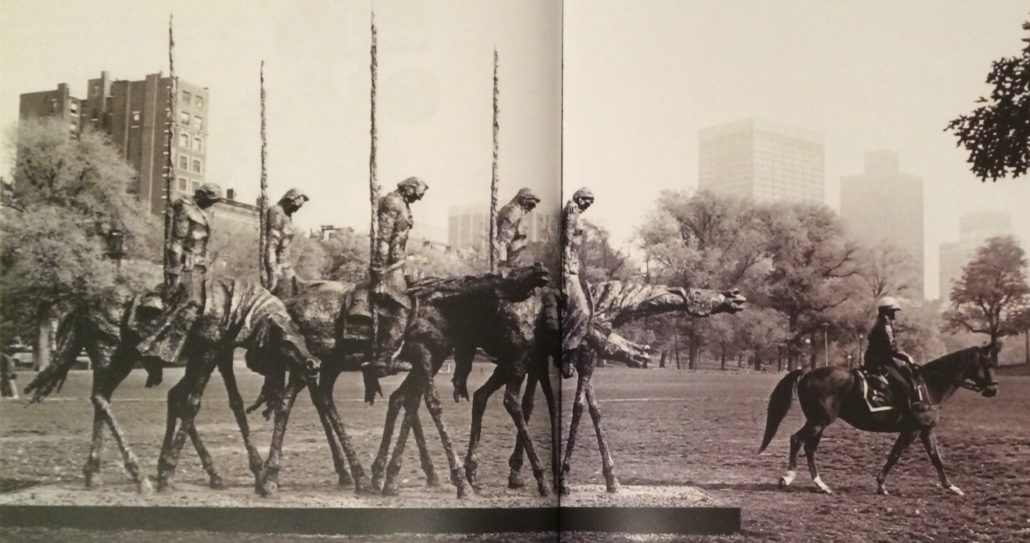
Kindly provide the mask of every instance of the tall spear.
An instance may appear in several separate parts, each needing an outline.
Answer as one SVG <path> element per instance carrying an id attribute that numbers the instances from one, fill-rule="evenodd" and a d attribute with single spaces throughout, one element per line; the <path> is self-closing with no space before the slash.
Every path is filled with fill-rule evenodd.
<path id="1" fill-rule="evenodd" d="M 377 151 L 376 102 L 377 67 L 377 35 L 373 11 L 371 15 L 370 75 L 371 80 L 370 91 L 370 146 L 369 169 L 370 221 L 370 246 L 369 277 L 372 278 L 375 265 L 375 256 L 378 237 L 377 211 L 380 189 L 377 178 L 377 165 L 376 161 Z M 372 347 L 370 351 L 374 357 L 377 353 L 378 323 L 378 316 L 374 301 L 376 297 L 369 295 L 369 302 L 372 319 L 371 325 L 372 331 Z"/>
<path id="2" fill-rule="evenodd" d="M 492 111 L 493 115 L 492 126 L 492 172 L 489 223 L 490 267 L 491 272 L 496 272 L 500 255 L 500 250 L 497 240 L 496 224 L 497 216 L 499 178 L 498 169 L 499 145 L 499 96 L 498 73 L 498 54 L 495 47 L 493 57 L 493 80 Z"/>
<path id="3" fill-rule="evenodd" d="M 266 95 L 263 72 L 264 62 L 262 59 L 260 67 L 260 125 L 261 147 L 260 156 L 261 160 L 260 183 L 259 212 L 259 270 L 262 287 L 270 288 L 271 282 L 271 272 L 266 254 L 268 250 L 267 228 L 267 211 L 268 207 L 267 194 L 267 147 L 266 124 Z"/>
<path id="4" fill-rule="evenodd" d="M 172 196 L 174 172 L 174 159 L 173 154 L 175 145 L 177 114 L 176 110 L 177 98 L 177 79 L 175 74 L 173 24 L 173 15 L 170 15 L 168 33 L 169 40 L 168 45 L 169 74 L 168 99 L 168 107 L 169 117 L 167 121 L 166 140 L 165 191 L 164 250 L 163 261 L 165 265 L 165 270 L 169 269 L 168 257 L 170 248 L 173 215 L 172 202 Z M 166 297 L 171 286 L 171 276 L 165 273 Z"/>

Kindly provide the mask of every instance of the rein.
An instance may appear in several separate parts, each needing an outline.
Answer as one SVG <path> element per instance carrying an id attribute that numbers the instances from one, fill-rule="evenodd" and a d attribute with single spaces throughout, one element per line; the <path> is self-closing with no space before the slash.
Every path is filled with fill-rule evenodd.
<path id="1" fill-rule="evenodd" d="M 984 392 L 988 387 L 997 386 L 997 382 L 992 379 L 989 383 L 979 384 L 971 381 L 966 375 L 966 370 L 971 362 L 967 360 L 963 359 L 961 363 L 962 367 L 957 376 L 952 378 L 948 383 L 957 387 L 979 393 Z M 923 366 L 920 370 L 921 373 L 928 374 L 935 374 L 941 376 L 945 375 L 943 369 L 933 367 Z M 974 347 L 969 349 L 976 349 Z"/>

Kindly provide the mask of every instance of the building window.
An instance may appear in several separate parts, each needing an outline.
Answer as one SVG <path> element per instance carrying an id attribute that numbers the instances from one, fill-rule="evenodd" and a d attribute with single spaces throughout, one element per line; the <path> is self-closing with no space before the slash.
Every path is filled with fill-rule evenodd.
<path id="1" fill-rule="evenodd" d="M 52 112 L 56 112 L 58 109 L 57 99 L 53 98 L 51 100 L 51 108 Z"/>
<path id="2" fill-rule="evenodd" d="M 195 116 L 194 119 L 197 130 L 202 130 L 203 128 L 203 119 L 199 116 Z"/>
<path id="3" fill-rule="evenodd" d="M 189 134 L 185 133 L 179 133 L 179 145 L 181 148 L 188 149 L 189 147 L 190 139 Z"/>
<path id="4" fill-rule="evenodd" d="M 78 103 L 77 101 L 72 100 L 69 105 L 69 110 L 72 115 L 77 115 L 79 110 Z"/>
<path id="5" fill-rule="evenodd" d="M 182 100 L 184 105 L 189 106 L 191 102 L 191 93 L 187 91 L 184 90 L 182 93 Z"/>
<path id="6" fill-rule="evenodd" d="M 202 152 L 202 139 L 198 137 L 193 139 L 193 150 L 198 152 Z"/>
<path id="7" fill-rule="evenodd" d="M 196 109 L 203 109 L 204 107 L 204 97 L 199 95 L 197 95 L 195 100 L 195 104 L 194 104 Z"/>
<path id="8" fill-rule="evenodd" d="M 179 177 L 178 180 L 178 187 L 179 191 L 184 192 L 187 190 L 188 186 L 188 181 L 187 179 L 183 177 Z"/>
<path id="9" fill-rule="evenodd" d="M 202 173 L 201 164 L 201 160 L 197 159 L 193 159 L 192 164 L 193 167 L 192 170 L 195 173 Z"/>
<path id="10" fill-rule="evenodd" d="M 185 126 L 189 126 L 190 122 L 190 116 L 188 112 L 180 112 L 180 120 L 179 118 L 180 124 L 181 124 Z"/>
<path id="11" fill-rule="evenodd" d="M 135 127 L 139 126 L 141 118 L 141 113 L 137 110 L 131 112 L 131 125 Z"/>
<path id="12" fill-rule="evenodd" d="M 188 170 L 189 166 L 189 157 L 180 155 L 179 158 L 179 168 L 182 170 Z"/>
<path id="13" fill-rule="evenodd" d="M 91 95 L 95 95 L 99 93 L 99 85 L 95 83 L 91 86 L 91 89 L 90 93 Z"/>

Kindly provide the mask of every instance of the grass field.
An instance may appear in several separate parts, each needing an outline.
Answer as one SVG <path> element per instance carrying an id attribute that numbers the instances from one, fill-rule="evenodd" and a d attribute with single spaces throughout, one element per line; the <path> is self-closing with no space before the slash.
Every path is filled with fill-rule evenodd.
<path id="1" fill-rule="evenodd" d="M 843 424 L 831 426 L 823 436 L 819 458 L 823 479 L 836 491 L 832 496 L 817 494 L 803 469 L 793 487 L 783 492 L 774 484 L 786 467 L 787 436 L 801 425 L 800 410 L 795 406 L 766 454 L 755 455 L 764 425 L 766 400 L 779 375 L 709 371 L 635 370 L 617 367 L 599 370 L 595 381 L 618 475 L 624 485 L 691 484 L 743 510 L 743 533 L 734 536 L 688 539 L 702 541 L 1010 541 L 1030 539 L 1030 376 L 1000 376 L 1000 394 L 990 400 L 962 390 L 944 409 L 938 437 L 953 481 L 968 494 L 964 497 L 950 496 L 939 488 L 935 472 L 919 444 L 908 451 L 890 477 L 891 497 L 876 496 L 874 479 L 893 441 L 893 436 L 861 433 Z M 43 404 L 25 408 L 23 401 L 0 402 L 0 491 L 56 481 L 80 481 L 90 433 L 89 372 L 73 372 L 63 391 Z M 281 477 L 282 492 L 303 492 L 305 488 L 333 488 L 335 478 L 322 430 L 307 398 L 299 401 L 290 422 Z M 144 373 L 134 372 L 115 396 L 114 410 L 149 474 L 154 474 L 164 424 L 166 387 L 143 389 Z M 251 486 L 252 480 L 220 380 L 216 376 L 209 385 L 198 423 L 224 478 L 234 485 Z M 344 375 L 335 393 L 344 419 L 367 469 L 377 449 L 385 405 L 363 406 L 358 376 Z M 515 437 L 498 393 L 491 401 L 484 427 L 480 474 L 484 485 L 500 488 L 506 483 L 508 457 Z M 123 532 L 119 536 L 63 530 L 0 530 L 2 540 L 165 541 L 257 541 L 259 537 L 193 533 L 176 535 Z M 583 419 L 571 476 L 572 485 L 602 484 L 600 460 L 589 417 Z M 453 405 L 447 375 L 437 379 L 445 404 L 445 416 L 461 455 L 467 443 L 470 404 Z M 539 394 L 538 407 L 530 426 L 543 458 L 548 458 L 546 412 Z M 186 448 L 176 480 L 203 484 L 206 479 L 195 456 Z M 409 444 L 402 483 L 410 488 L 423 484 L 415 449 Z M 118 454 L 108 439 L 104 480 L 122 480 Z M 446 463 L 434 431 L 426 429 L 438 471 L 444 476 Z M 253 398 L 260 383 L 257 377 L 240 370 L 239 375 L 245 398 Z M 276 538 L 282 541 L 392 541 L 398 538 Z M 267 448 L 270 425 L 253 416 L 258 443 Z M 467 541 L 474 537 L 422 536 L 418 541 Z M 573 382 L 566 381 L 563 390 L 564 413 L 569 413 Z M 478 366 L 471 377 L 474 385 L 485 379 L 491 366 Z M 595 541 L 600 534 L 571 534 L 562 541 Z M 527 537 L 498 535 L 477 540 L 526 541 Z M 640 537 L 609 535 L 603 540 L 640 541 Z M 387 395 L 399 381 L 392 378 L 383 382 Z M 175 381 L 177 374 L 170 369 L 165 382 Z M 654 541 L 677 540 L 668 536 L 655 536 Z M 20 375 L 22 387 L 32 374 Z M 542 535 L 527 540 L 554 540 Z"/>

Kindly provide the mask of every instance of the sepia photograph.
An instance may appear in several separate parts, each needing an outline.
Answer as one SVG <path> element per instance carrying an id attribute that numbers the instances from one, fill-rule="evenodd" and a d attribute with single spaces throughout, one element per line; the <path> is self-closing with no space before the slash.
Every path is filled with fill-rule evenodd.
<path id="1" fill-rule="evenodd" d="M 441 0 L 0 1 L 0 539 L 7 541 L 425 541 L 715 542 L 1015 541 L 1030 538 L 1030 213 L 1030 10 L 1024 2 L 751 2 L 743 0 Z"/>

